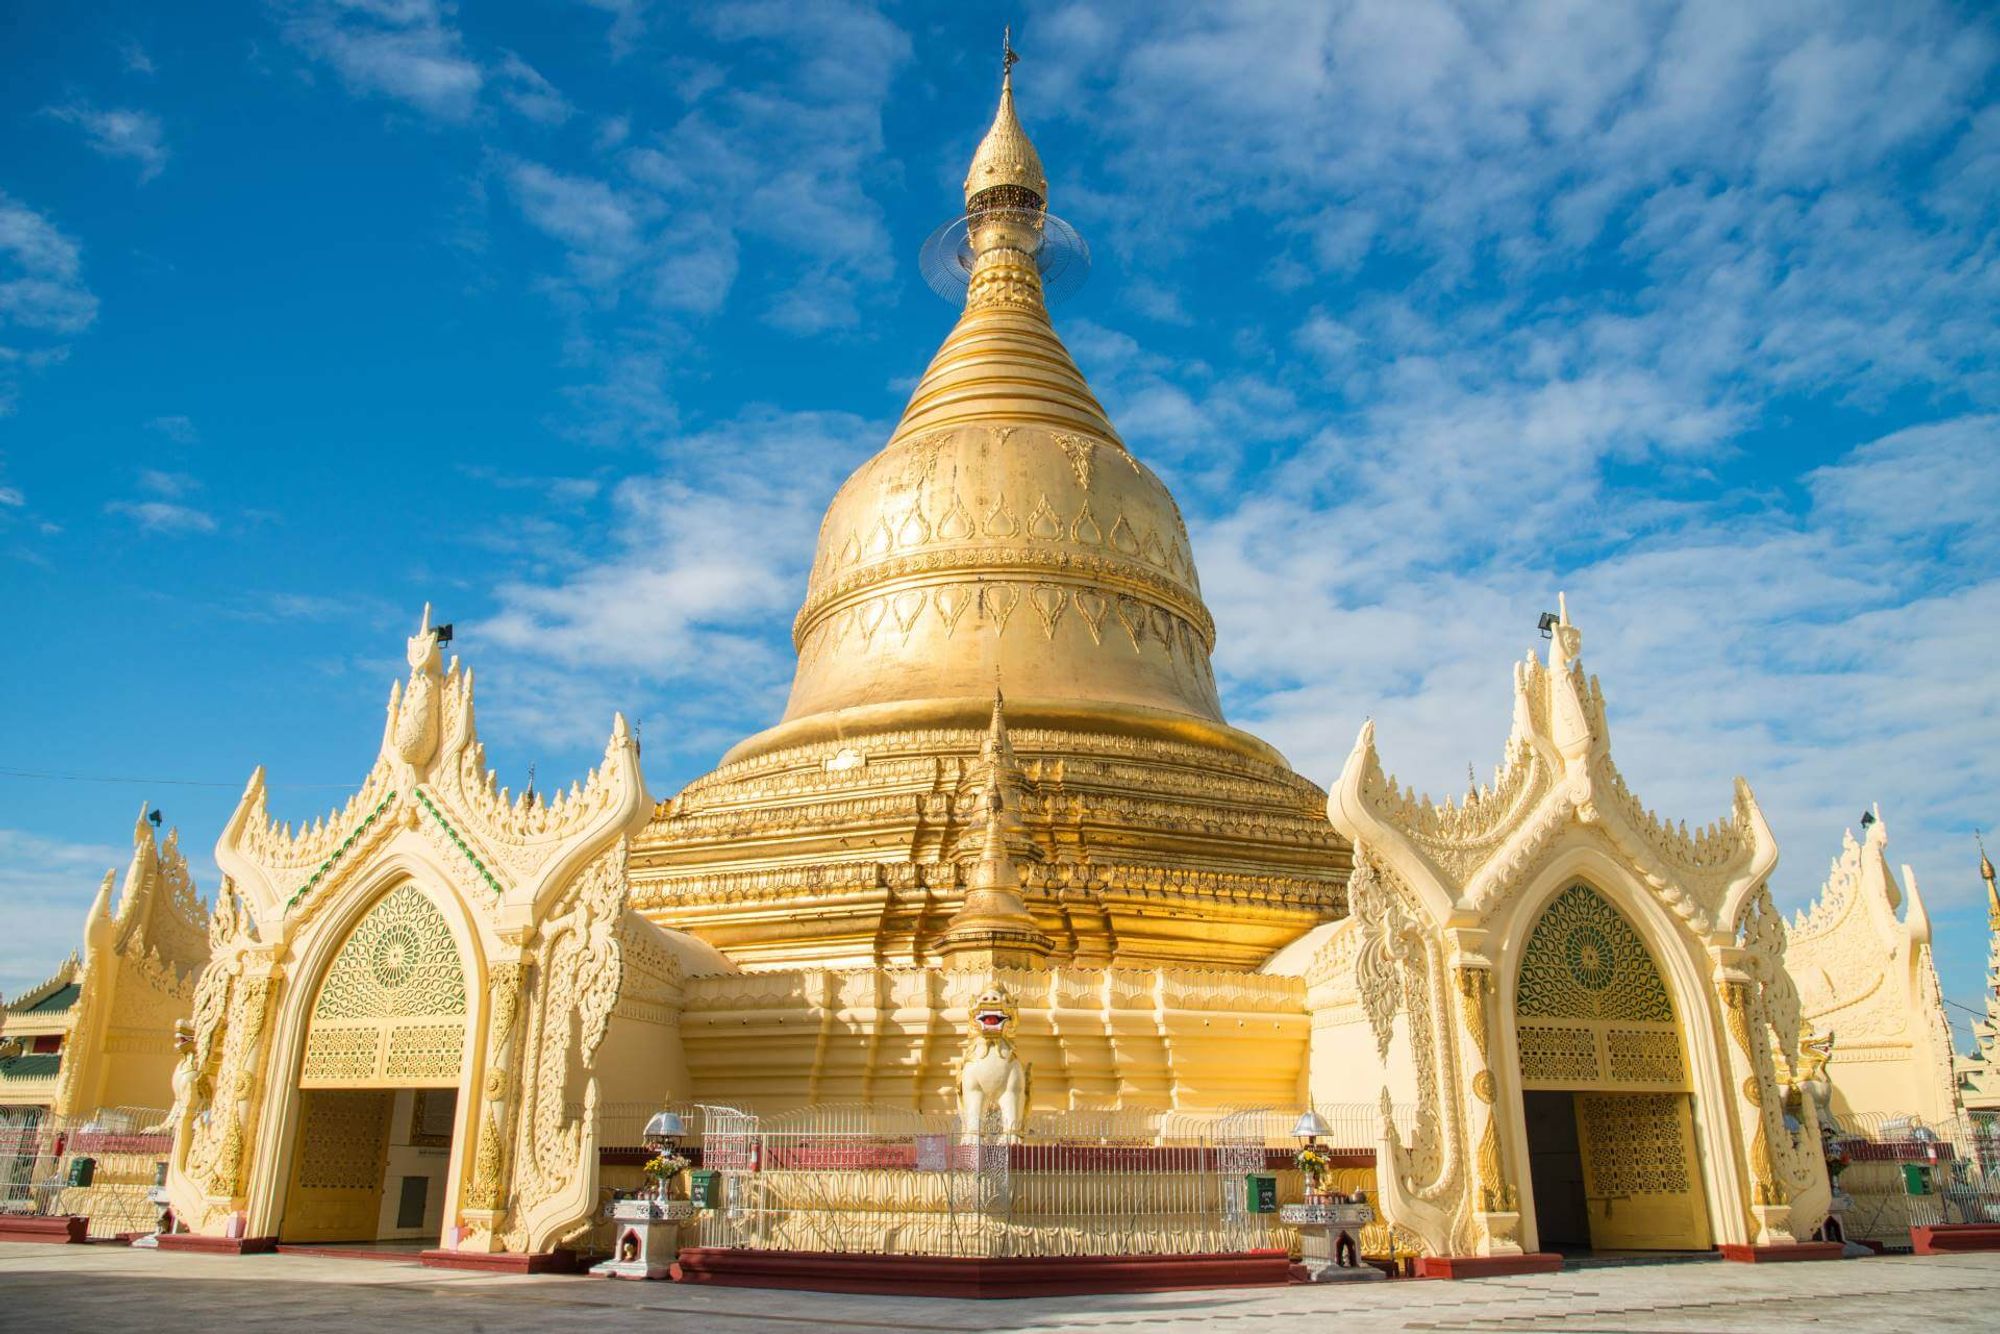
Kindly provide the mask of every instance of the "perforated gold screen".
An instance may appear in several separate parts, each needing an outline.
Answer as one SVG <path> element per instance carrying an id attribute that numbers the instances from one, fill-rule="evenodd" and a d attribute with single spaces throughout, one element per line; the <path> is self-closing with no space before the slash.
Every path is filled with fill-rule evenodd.
<path id="1" fill-rule="evenodd" d="M 302 1087 L 450 1085 L 460 1080 L 467 1013 L 467 989 L 460 955 L 444 916 L 423 892 L 407 883 L 390 892 L 358 923 L 331 965 L 313 1007 L 301 1079 Z"/>
<path id="2" fill-rule="evenodd" d="M 1547 1089 L 1679 1090 L 1687 1087 L 1685 1060 L 1672 998 L 1644 942 L 1626 918 L 1589 886 L 1574 885 L 1560 893 L 1537 920 L 1524 949 L 1516 998 L 1516 1018 L 1524 1087 Z"/>

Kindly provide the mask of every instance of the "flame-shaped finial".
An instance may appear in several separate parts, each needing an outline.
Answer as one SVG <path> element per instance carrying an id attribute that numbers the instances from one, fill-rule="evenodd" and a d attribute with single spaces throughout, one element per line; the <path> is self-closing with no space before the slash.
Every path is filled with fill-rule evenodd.
<path id="1" fill-rule="evenodd" d="M 1003 42 L 1003 78 L 999 104 L 993 122 L 975 152 L 964 187 L 967 212 L 978 212 L 982 203 L 1011 207 L 1044 208 L 1047 202 L 1048 184 L 1039 155 L 1016 116 L 1010 71 L 1020 58 L 1011 46 L 1011 28 Z M 1032 195 L 1032 202 L 1019 196 L 1017 191 Z M 993 190 L 1003 190 L 1002 195 L 988 196 Z"/>

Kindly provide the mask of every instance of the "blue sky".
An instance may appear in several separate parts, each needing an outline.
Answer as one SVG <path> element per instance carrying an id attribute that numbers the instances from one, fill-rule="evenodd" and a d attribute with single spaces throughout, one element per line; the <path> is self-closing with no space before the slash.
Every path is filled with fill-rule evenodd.
<path id="1" fill-rule="evenodd" d="M 1326 783 L 1370 715 L 1392 771 L 1439 794 L 1492 767 L 1509 724 L 1509 662 L 1537 644 L 1534 617 L 1564 588 L 1609 697 L 1616 754 L 1643 800 L 1695 825 L 1727 812 L 1732 774 L 1751 779 L 1784 847 L 1778 898 L 1802 906 L 1865 805 L 1878 802 L 1938 921 L 1946 994 L 1977 1005 L 1986 937 L 1970 831 L 2000 820 L 2000 727 L 1992 667 L 2000 605 L 2000 25 L 1977 4 L 1779 4 L 663 4 L 304 0 L 223 7 L 13 5 L 0 76 L 0 557 L 10 628 L 0 660 L 0 768 L 148 784 L 0 777 L 0 989 L 34 982 L 65 953 L 142 800 L 180 824 L 210 890 L 209 848 L 253 764 L 269 765 L 275 810 L 296 820 L 334 806 L 370 763 L 403 640 L 430 599 L 480 676 L 482 726 L 505 782 L 568 780 L 597 753 L 615 707 L 643 720 L 650 783 L 665 796 L 780 712 L 815 525 L 840 478 L 878 447 L 953 314 L 917 278 L 921 240 L 954 213 L 965 160 L 991 112 L 1000 24 L 1016 23 L 1022 113 L 1050 169 L 1053 205 L 1091 240 L 1097 271 L 1057 322 L 1129 442 L 1170 481 L 1190 518 L 1230 713 Z"/>

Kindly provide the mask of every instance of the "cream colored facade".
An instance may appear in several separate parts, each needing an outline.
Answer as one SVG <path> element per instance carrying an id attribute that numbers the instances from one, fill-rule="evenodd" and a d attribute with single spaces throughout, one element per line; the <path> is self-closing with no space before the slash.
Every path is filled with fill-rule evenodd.
<path id="1" fill-rule="evenodd" d="M 1831 1199 L 1810 1107 L 1791 1133 L 1782 1079 L 1799 1058 L 1800 1004 L 1784 965 L 1785 931 L 1765 885 L 1778 851 L 1748 785 L 1739 780 L 1732 815 L 1693 834 L 1659 819 L 1631 793 L 1612 760 L 1603 692 L 1580 664 L 1581 636 L 1564 611 L 1545 664 L 1531 657 L 1515 670 L 1513 729 L 1494 783 L 1440 806 L 1399 787 L 1385 772 L 1366 724 L 1329 800 L 1331 820 L 1357 847 L 1349 918 L 1282 953 L 1269 968 L 1303 976 L 1313 1017 L 1310 1087 L 1315 1100 L 1377 1092 L 1385 1108 L 1377 1181 L 1383 1210 L 1418 1251 L 1503 1256 L 1565 1245 L 1698 1249 L 1713 1243 L 1769 1245 L 1810 1238 Z M 1386 1113 L 1399 1100 L 1419 1105 L 1414 1134 L 1399 1136 Z M 1582 1180 L 1547 1175 L 1573 1159 Z M 1568 1212 L 1560 1238 L 1553 1219 L 1559 1195 Z M 1567 1142 L 1548 1144 L 1549 1121 Z"/>
<path id="2" fill-rule="evenodd" d="M 1931 924 L 1912 869 L 1905 865 L 1900 886 L 1886 859 L 1887 827 L 1877 812 L 1858 842 L 1849 831 L 1819 896 L 1788 925 L 1787 960 L 1799 992 L 1806 1027 L 1816 1038 L 1833 1040 L 1826 1073 L 1831 1083 L 1831 1105 L 1836 1118 L 1870 1132 L 1886 1119 L 1916 1115 L 1933 1128 L 1948 1125 L 1960 1112 L 1950 1027 L 1931 949 Z"/>
<path id="3" fill-rule="evenodd" d="M 254 775 L 216 850 L 226 878 L 209 929 L 213 958 L 195 994 L 193 1044 L 176 1074 L 175 1145 L 167 1184 L 175 1212 L 186 1229 L 217 1236 L 351 1240 L 404 1234 L 386 1194 L 405 1190 L 440 1246 L 467 1251 L 546 1251 L 591 1220 L 599 1202 L 595 1111 L 604 1102 L 658 1102 L 686 1084 L 676 1024 L 685 959 L 707 957 L 698 943 L 675 940 L 627 909 L 626 841 L 650 809 L 633 736 L 617 719 L 600 768 L 565 793 L 514 796 L 494 782 L 476 735 L 471 672 L 443 662 L 427 620 L 408 644 L 410 676 L 392 691 L 378 759 L 353 797 L 328 818 L 294 830 L 267 817 L 262 770 Z M 387 1177 L 398 1150 L 443 1149 L 441 1160 Z"/>
<path id="4" fill-rule="evenodd" d="M 122 877 L 108 870 L 84 921 L 83 944 L 47 980 L 17 996 L 0 1011 L 0 1108 L 38 1108 L 60 1117 L 83 1117 L 111 1107 L 156 1111 L 167 1103 L 175 1061 L 174 1026 L 190 1014 L 196 980 L 209 958 L 203 922 L 208 912 L 196 893 L 175 829 L 159 837 L 143 809 L 133 828 L 133 855 Z"/>

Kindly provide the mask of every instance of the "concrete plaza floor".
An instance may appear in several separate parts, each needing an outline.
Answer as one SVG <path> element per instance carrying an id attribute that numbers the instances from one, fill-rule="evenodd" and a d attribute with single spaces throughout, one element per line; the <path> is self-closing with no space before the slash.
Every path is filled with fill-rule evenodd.
<path id="1" fill-rule="evenodd" d="M 1576 1270 L 1553 1276 L 1446 1282 L 1433 1281 L 985 1302 L 726 1289 L 568 1277 L 506 1277 L 427 1270 L 410 1263 L 284 1255 L 217 1257 L 118 1248 L 0 1245 L 0 1330 L 212 1332 L 290 1328 L 300 1334 L 385 1334 L 404 1329 L 459 1331 L 643 1330 L 661 1332 L 948 1330 L 956 1332 L 1123 1329 L 1434 1331 L 1726 1332 L 1805 1331 L 2000 1331 L 2000 1255 L 1876 1258 L 1827 1263 L 1740 1265 L 1716 1261 Z"/>

